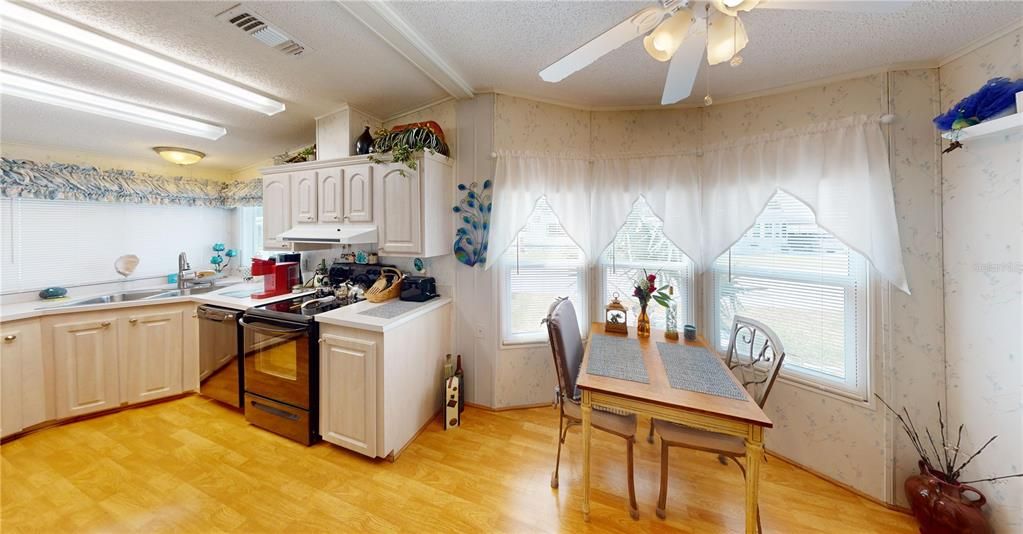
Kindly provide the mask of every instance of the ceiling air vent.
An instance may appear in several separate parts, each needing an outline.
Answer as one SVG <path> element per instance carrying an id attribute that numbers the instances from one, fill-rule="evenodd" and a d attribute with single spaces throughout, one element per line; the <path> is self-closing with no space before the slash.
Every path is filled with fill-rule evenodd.
<path id="1" fill-rule="evenodd" d="M 295 40 L 282 30 L 269 23 L 267 19 L 244 4 L 239 4 L 217 15 L 216 18 L 226 21 L 264 44 L 290 56 L 301 56 L 307 51 L 306 47 Z"/>

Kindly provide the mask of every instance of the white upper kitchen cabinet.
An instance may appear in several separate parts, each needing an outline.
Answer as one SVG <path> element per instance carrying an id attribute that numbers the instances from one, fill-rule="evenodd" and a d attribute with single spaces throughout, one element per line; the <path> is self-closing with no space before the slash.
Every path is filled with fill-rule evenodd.
<path id="1" fill-rule="evenodd" d="M 444 156 L 420 153 L 417 157 L 417 170 L 412 170 L 402 164 L 389 163 L 379 165 L 376 171 L 381 191 L 379 198 L 381 213 L 378 222 L 380 254 L 394 256 L 415 256 L 430 257 L 451 254 L 453 238 L 453 216 L 452 212 L 453 174 L 451 160 Z"/>
<path id="2" fill-rule="evenodd" d="M 317 171 L 317 189 L 316 193 L 317 203 L 317 218 L 320 223 L 336 223 L 342 221 L 342 183 L 345 173 L 345 169 L 339 168 L 324 169 Z"/>
<path id="3" fill-rule="evenodd" d="M 422 251 L 421 213 L 421 183 L 419 170 L 409 170 L 404 164 L 389 163 L 380 167 L 380 179 L 382 187 L 382 216 L 379 228 L 380 252 L 389 254 L 416 255 Z"/>
<path id="4" fill-rule="evenodd" d="M 279 238 L 280 234 L 303 224 L 374 224 L 378 231 L 377 251 L 383 256 L 430 257 L 451 254 L 453 238 L 453 161 L 446 156 L 421 153 L 416 156 L 417 169 L 413 170 L 402 164 L 388 163 L 372 163 L 367 156 L 357 156 L 276 166 L 262 169 L 264 189 L 263 210 L 264 248 L 268 250 L 291 250 L 291 244 Z"/>
<path id="5" fill-rule="evenodd" d="M 57 323 L 52 327 L 56 393 L 55 395 L 57 418 L 65 418 L 118 407 L 120 403 L 118 348 L 118 320 L 113 314 L 77 314 L 66 318 L 67 322 Z"/>
<path id="6" fill-rule="evenodd" d="M 343 221 L 347 223 L 373 223 L 373 206 L 374 202 L 373 191 L 373 174 L 374 166 L 370 164 L 359 164 L 345 167 L 345 173 L 343 177 Z"/>
<path id="7" fill-rule="evenodd" d="M 184 310 L 166 310 L 155 312 L 140 307 L 139 312 L 121 318 L 120 337 L 121 361 L 126 372 L 121 386 L 123 398 L 130 403 L 143 402 L 182 393 L 182 368 L 184 359 L 183 338 Z"/>
<path id="8" fill-rule="evenodd" d="M 5 437 L 44 421 L 46 401 L 40 325 L 37 319 L 4 323 L 0 329 L 0 410 L 0 437 Z"/>
<path id="9" fill-rule="evenodd" d="M 292 173 L 291 178 L 291 188 L 292 224 L 317 223 L 317 190 L 318 172 L 314 169 Z"/>
<path id="10" fill-rule="evenodd" d="M 290 229 L 292 225 L 291 215 L 290 186 L 290 174 L 271 174 L 263 176 L 263 248 L 267 250 L 289 250 L 288 244 L 280 238 L 280 235 Z"/>

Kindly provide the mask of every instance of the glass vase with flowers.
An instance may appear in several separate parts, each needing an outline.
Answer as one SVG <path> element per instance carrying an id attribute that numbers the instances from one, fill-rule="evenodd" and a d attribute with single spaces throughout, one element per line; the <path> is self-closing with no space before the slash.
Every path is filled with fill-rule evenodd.
<path id="1" fill-rule="evenodd" d="M 640 302 L 640 313 L 637 318 L 637 337 L 650 337 L 650 321 L 647 309 L 649 301 L 653 299 L 660 304 L 664 305 L 671 300 L 670 296 L 664 292 L 668 285 L 657 287 L 657 277 L 656 273 L 648 273 L 644 268 L 642 278 L 639 278 L 636 282 L 633 294 Z"/>

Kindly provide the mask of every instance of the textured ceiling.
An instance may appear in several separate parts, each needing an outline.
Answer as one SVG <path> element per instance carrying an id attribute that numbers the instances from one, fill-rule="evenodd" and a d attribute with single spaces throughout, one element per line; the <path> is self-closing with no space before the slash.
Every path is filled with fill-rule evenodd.
<path id="1" fill-rule="evenodd" d="M 649 58 L 639 38 L 557 84 L 542 82 L 537 72 L 652 2 L 589 2 L 539 3 L 527 1 L 495 2 L 444 2 L 403 2 L 393 5 L 476 90 L 492 89 L 597 107 L 659 105 L 668 65 Z M 937 60 L 1023 17 L 1023 2 L 952 2 L 920 1 L 895 14 L 842 13 L 763 9 L 741 14 L 751 42 L 742 53 L 745 62 L 737 69 L 724 64 L 713 67 L 704 64 L 689 103 L 702 102 L 709 70 L 712 95 L 722 97 L 753 92 L 899 63 Z"/>
<path id="2" fill-rule="evenodd" d="M 60 2 L 36 4 L 42 9 L 144 47 L 285 102 L 287 110 L 271 117 L 173 86 L 13 34 L 3 34 L 0 45 L 4 69 L 48 79 L 58 83 L 162 109 L 225 126 L 229 134 L 217 141 L 188 137 L 4 96 L 0 141 L 71 147 L 117 156 L 156 157 L 147 147 L 170 143 L 207 152 L 203 167 L 233 170 L 314 140 L 314 117 L 336 110 L 345 101 L 380 118 L 448 96 L 433 82 L 334 2 L 258 2 L 255 10 L 311 49 L 300 58 L 285 56 L 213 16 L 235 4 L 218 2 Z"/>
<path id="3" fill-rule="evenodd" d="M 169 144 L 202 150 L 210 156 L 198 165 L 211 169 L 234 170 L 313 140 L 314 117 L 332 111 L 345 101 L 381 118 L 441 99 L 447 94 L 406 59 L 334 2 L 253 2 L 261 15 L 306 45 L 310 51 L 297 60 L 276 52 L 215 17 L 235 2 L 95 2 L 61 1 L 36 4 L 42 9 L 144 47 L 285 102 L 288 111 L 269 117 L 14 35 L 3 34 L 0 46 L 4 68 L 226 126 L 229 135 L 215 142 L 184 136 L 9 97 L 0 101 L 0 141 L 73 148 L 124 158 L 154 158 L 148 147 Z M 400 2 L 391 5 L 475 90 L 496 90 L 596 107 L 655 106 L 659 101 L 668 65 L 648 58 L 637 39 L 556 85 L 540 81 L 538 71 L 652 2 L 588 2 L 480 1 L 476 2 Z M 890 15 L 761 10 L 742 15 L 751 39 L 741 67 L 704 66 L 689 104 L 702 101 L 709 70 L 712 95 L 721 98 L 894 64 L 939 59 L 1023 16 L 1023 2 L 920 2 L 901 12 Z"/>

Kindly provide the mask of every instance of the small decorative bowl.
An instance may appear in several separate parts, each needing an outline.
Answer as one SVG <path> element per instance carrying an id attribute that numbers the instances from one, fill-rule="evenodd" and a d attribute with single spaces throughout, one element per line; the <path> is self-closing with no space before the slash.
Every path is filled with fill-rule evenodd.
<path id="1" fill-rule="evenodd" d="M 44 300 L 55 299 L 61 298 L 66 296 L 68 292 L 66 288 L 60 287 L 51 287 L 41 290 L 38 294 L 39 298 Z"/>
<path id="2" fill-rule="evenodd" d="M 685 340 L 694 341 L 696 340 L 696 330 L 695 326 L 691 325 L 685 325 L 683 331 Z"/>

